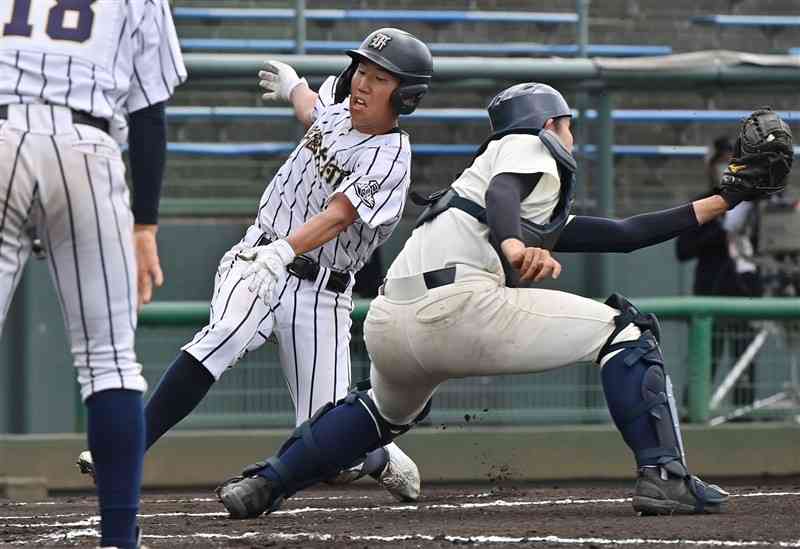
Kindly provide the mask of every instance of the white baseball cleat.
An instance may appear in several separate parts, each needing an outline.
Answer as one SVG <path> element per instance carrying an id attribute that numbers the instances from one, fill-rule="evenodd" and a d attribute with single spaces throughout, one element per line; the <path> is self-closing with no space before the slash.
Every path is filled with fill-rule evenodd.
<path id="1" fill-rule="evenodd" d="M 76 464 L 81 474 L 90 475 L 94 481 L 95 479 L 95 471 L 92 456 L 89 450 L 81 452 L 77 460 Z"/>
<path id="2" fill-rule="evenodd" d="M 418 500 L 420 493 L 420 476 L 418 468 L 411 458 L 402 451 L 396 444 L 392 442 L 384 447 L 388 454 L 388 463 L 378 477 L 378 481 L 396 500 L 404 502 L 413 502 Z"/>

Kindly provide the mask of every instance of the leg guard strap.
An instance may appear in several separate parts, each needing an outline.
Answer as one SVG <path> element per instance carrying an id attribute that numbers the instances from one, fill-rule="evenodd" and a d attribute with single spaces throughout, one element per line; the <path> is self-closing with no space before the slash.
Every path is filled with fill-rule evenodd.
<path id="1" fill-rule="evenodd" d="M 614 318 L 615 328 L 600 351 L 598 357 L 598 362 L 606 355 L 618 349 L 626 347 L 625 343 L 632 343 L 630 342 L 614 343 L 615 338 L 630 324 L 637 326 L 642 332 L 650 331 L 653 335 L 657 344 L 660 340 L 660 326 L 655 315 L 651 313 L 645 314 L 640 311 L 625 297 L 617 293 L 613 293 L 605 302 L 606 305 L 620 311 L 620 314 Z"/>
<path id="2" fill-rule="evenodd" d="M 364 406 L 371 416 L 375 424 L 376 429 L 380 438 L 380 445 L 384 446 L 409 430 L 415 425 L 424 419 L 430 412 L 432 401 L 428 401 L 423 409 L 417 417 L 410 423 L 406 425 L 397 425 L 390 422 L 382 416 L 375 403 L 367 391 L 356 389 L 344 397 L 343 401 L 350 404 L 354 404 L 359 403 Z"/>

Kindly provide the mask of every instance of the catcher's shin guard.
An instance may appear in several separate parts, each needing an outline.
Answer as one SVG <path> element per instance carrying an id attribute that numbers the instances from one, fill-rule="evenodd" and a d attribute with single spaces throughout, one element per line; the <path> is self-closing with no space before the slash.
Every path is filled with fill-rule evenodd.
<path id="1" fill-rule="evenodd" d="M 674 406 L 670 406 L 671 394 L 671 385 L 664 369 L 664 362 L 658 341 L 660 332 L 656 318 L 652 315 L 644 315 L 622 296 L 615 294 L 606 303 L 620 310 L 620 314 L 615 319 L 616 329 L 600 353 L 599 359 L 616 352 L 602 367 L 602 379 L 605 396 L 614 422 L 634 454 L 638 465 L 658 465 L 677 460 L 685 466 L 678 420 Z M 637 326 L 642 333 L 637 340 L 613 341 L 630 323 Z"/>
<path id="2" fill-rule="evenodd" d="M 636 511 L 643 514 L 699 513 L 719 511 L 728 498 L 728 494 L 716 485 L 708 484 L 689 474 L 686 464 L 678 417 L 669 377 L 665 372 L 664 362 L 658 341 L 658 325 L 654 315 L 643 315 L 622 296 L 615 295 L 607 303 L 621 310 L 621 314 L 615 318 L 616 328 L 597 360 L 611 354 L 602 367 L 602 382 L 609 410 L 616 425 L 635 456 L 639 470 L 633 506 Z M 629 323 L 640 328 L 641 334 L 636 340 L 613 341 Z"/>

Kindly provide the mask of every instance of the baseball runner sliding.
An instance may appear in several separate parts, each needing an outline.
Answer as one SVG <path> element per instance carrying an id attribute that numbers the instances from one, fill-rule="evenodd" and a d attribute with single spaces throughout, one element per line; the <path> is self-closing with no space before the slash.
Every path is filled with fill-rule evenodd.
<path id="1" fill-rule="evenodd" d="M 291 100 L 298 118 L 309 130 L 266 187 L 258 207 L 256 220 L 219 263 L 208 324 L 185 346 L 164 375 L 146 407 L 147 448 L 194 409 L 217 379 L 249 352 L 262 346 L 273 333 L 279 344 L 280 362 L 295 408 L 297 426 L 305 423 L 318 409 L 345 396 L 352 380 L 349 350 L 354 274 L 362 267 L 374 249 L 387 239 L 401 218 L 410 183 L 411 153 L 408 135 L 398 127 L 398 114 L 413 112 L 425 94 L 434 68 L 428 48 L 411 34 L 388 27 L 369 34 L 358 49 L 347 51 L 353 61 L 340 76 L 328 78 L 316 94 L 291 66 L 275 61 L 266 63 L 260 75 L 265 99 Z M 370 473 L 398 500 L 415 500 L 419 494 L 419 475 L 415 464 L 393 442 L 367 455 L 346 472 L 330 476 L 345 482 Z M 85 451 L 78 460 L 84 472 L 92 472 L 92 456 Z"/>

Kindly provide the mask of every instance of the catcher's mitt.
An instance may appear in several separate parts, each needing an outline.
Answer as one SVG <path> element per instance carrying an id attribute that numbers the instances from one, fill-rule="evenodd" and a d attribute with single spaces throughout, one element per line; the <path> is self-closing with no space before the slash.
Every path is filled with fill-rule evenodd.
<path id="1" fill-rule="evenodd" d="M 754 112 L 741 123 L 734 149 L 734 155 L 721 179 L 719 192 L 731 208 L 742 201 L 759 199 L 784 190 L 787 183 L 787 177 L 791 169 L 794 153 L 792 133 L 787 124 L 769 107 L 764 107 Z"/>

